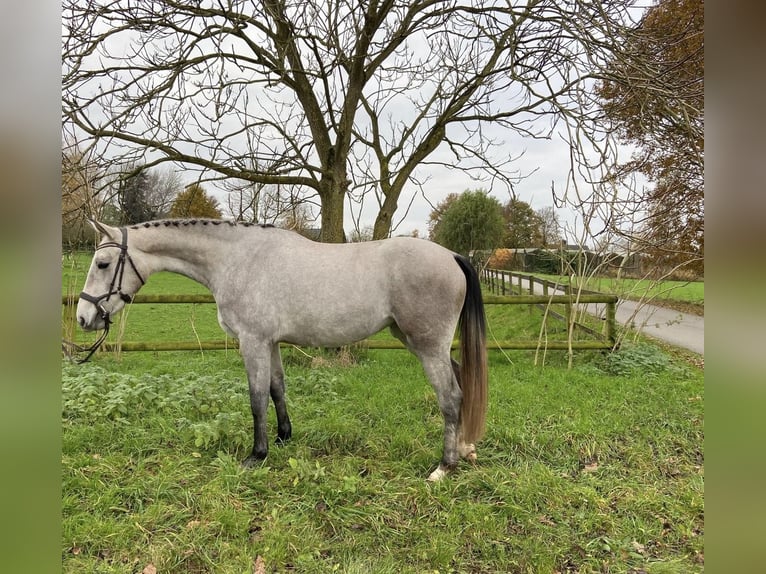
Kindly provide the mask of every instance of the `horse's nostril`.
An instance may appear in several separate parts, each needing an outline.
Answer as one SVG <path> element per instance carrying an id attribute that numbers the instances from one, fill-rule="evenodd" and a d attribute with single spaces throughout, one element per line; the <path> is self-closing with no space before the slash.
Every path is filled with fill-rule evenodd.
<path id="1" fill-rule="evenodd" d="M 81 327 L 84 327 L 85 325 L 85 318 L 81 316 L 79 317 L 78 318 L 78 322 Z"/>

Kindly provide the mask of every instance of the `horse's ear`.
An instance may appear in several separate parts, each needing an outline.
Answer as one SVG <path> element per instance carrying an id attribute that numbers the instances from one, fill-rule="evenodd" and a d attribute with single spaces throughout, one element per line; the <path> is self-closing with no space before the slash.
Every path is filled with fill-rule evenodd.
<path id="1" fill-rule="evenodd" d="M 102 238 L 108 238 L 114 241 L 118 241 L 120 239 L 120 235 L 119 230 L 115 228 L 102 223 L 92 218 L 88 218 L 88 221 L 95 231 L 101 234 Z"/>

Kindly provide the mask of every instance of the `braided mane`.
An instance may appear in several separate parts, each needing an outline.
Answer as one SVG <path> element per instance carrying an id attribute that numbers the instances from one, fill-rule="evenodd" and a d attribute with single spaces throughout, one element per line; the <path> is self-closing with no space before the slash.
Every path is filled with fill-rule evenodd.
<path id="1" fill-rule="evenodd" d="M 206 226 L 210 225 L 214 226 L 227 225 L 230 227 L 249 227 L 274 228 L 272 224 L 257 223 L 241 221 L 205 218 L 191 218 L 189 219 L 165 219 L 152 221 L 131 225 L 129 229 L 135 229 L 155 227 L 184 227 L 200 225 L 201 226 Z"/>

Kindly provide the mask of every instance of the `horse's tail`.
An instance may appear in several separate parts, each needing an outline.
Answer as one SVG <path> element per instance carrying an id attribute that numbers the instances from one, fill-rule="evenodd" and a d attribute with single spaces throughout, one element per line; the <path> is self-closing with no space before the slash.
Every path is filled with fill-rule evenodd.
<path id="1" fill-rule="evenodd" d="M 460 414 L 462 438 L 465 443 L 474 443 L 481 439 L 484 433 L 488 396 L 488 378 L 486 340 L 486 321 L 480 283 L 476 270 L 466 258 L 460 255 L 455 255 L 455 259 L 466 277 L 466 294 L 459 320 L 461 358 L 458 378 L 463 394 Z"/>

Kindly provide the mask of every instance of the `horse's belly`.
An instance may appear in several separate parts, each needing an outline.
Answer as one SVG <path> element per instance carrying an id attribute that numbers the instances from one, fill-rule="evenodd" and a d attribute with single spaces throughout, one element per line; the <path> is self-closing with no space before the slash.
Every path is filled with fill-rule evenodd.
<path id="1" fill-rule="evenodd" d="M 328 320 L 292 325 L 281 334 L 280 340 L 288 343 L 305 346 L 324 347 L 336 347 L 350 344 L 363 339 L 390 325 L 392 321 L 388 318 L 375 319 L 368 316 L 353 315 L 349 315 L 339 320 Z"/>
<path id="2" fill-rule="evenodd" d="M 218 322 L 221 327 L 228 336 L 232 338 L 238 338 L 238 333 L 231 327 L 228 324 L 222 316 L 219 308 L 217 315 Z"/>

